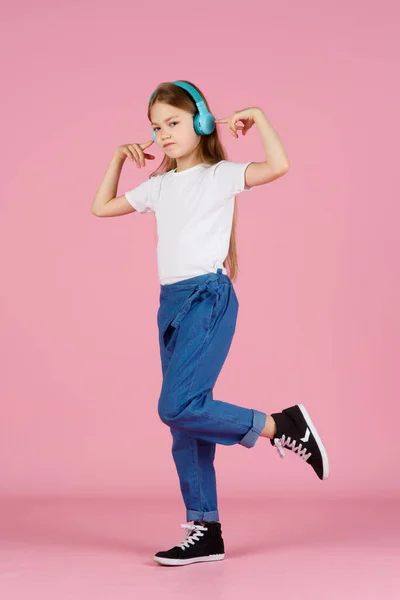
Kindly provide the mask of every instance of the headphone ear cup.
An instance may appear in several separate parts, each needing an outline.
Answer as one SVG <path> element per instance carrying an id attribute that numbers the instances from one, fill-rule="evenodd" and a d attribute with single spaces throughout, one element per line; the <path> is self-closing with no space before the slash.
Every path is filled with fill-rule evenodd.
<path id="1" fill-rule="evenodd" d="M 213 115 L 208 111 L 202 113 L 204 114 L 197 113 L 194 118 L 194 128 L 195 132 L 199 135 L 209 135 L 214 131 L 215 127 L 215 119 Z"/>
<path id="2" fill-rule="evenodd" d="M 196 113 L 193 120 L 193 124 L 194 130 L 197 135 L 203 135 L 200 125 L 199 118 L 200 120 L 200 114 L 198 113 Z"/>

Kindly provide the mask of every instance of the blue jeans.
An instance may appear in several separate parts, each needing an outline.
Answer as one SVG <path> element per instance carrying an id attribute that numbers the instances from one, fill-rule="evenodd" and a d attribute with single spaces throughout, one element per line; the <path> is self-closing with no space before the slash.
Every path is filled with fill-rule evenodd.
<path id="1" fill-rule="evenodd" d="M 178 473 L 181 491 L 186 508 L 186 521 L 219 521 L 214 460 L 217 443 L 227 445 L 240 444 L 247 448 L 253 447 L 265 425 L 267 415 L 263 412 L 213 399 L 213 388 L 229 351 L 235 329 L 239 304 L 230 278 L 219 269 L 216 273 L 208 273 L 170 284 L 161 285 L 160 304 L 157 315 L 163 381 L 158 404 L 158 413 L 163 423 L 169 426 L 173 438 L 172 453 Z"/>

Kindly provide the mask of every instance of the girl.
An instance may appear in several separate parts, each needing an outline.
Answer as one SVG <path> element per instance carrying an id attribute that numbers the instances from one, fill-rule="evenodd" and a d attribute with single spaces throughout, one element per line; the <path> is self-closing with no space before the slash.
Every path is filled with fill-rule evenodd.
<path id="1" fill-rule="evenodd" d="M 237 261 L 235 237 L 236 194 L 281 177 L 288 171 L 288 161 L 279 137 L 260 108 L 253 107 L 234 112 L 227 118 L 215 120 L 204 97 L 194 84 L 185 80 L 161 83 L 150 97 L 147 115 L 152 127 L 152 141 L 119 146 L 92 203 L 92 213 L 100 217 L 121 215 L 136 211 L 141 213 L 155 212 L 158 234 L 157 253 L 160 284 L 160 305 L 157 313 L 162 374 L 163 379 L 158 405 L 159 418 L 171 429 L 172 453 L 178 473 L 181 491 L 186 508 L 185 541 L 166 551 L 157 552 L 153 560 L 164 565 L 184 565 L 196 562 L 224 559 L 224 545 L 218 510 L 214 458 L 217 444 L 238 445 L 252 449 L 259 437 L 267 437 L 283 459 L 285 447 L 296 453 L 311 466 L 321 481 L 329 476 L 329 465 L 326 451 L 304 405 L 298 404 L 269 415 L 264 412 L 213 399 L 213 388 L 229 351 L 234 333 L 239 305 L 233 284 L 237 274 Z M 262 137 L 266 157 L 264 162 L 234 162 L 227 160 L 215 124 L 226 123 L 230 133 L 237 138 L 237 129 L 244 135 L 255 124 Z M 156 157 L 144 152 L 153 142 L 163 149 L 164 155 L 161 165 L 147 180 L 121 196 L 116 197 L 120 173 L 125 159 L 135 161 L 138 168 Z"/>

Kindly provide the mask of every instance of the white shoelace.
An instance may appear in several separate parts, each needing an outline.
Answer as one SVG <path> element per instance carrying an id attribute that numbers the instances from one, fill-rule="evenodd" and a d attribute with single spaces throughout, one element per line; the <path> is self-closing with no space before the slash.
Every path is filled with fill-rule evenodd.
<path id="1" fill-rule="evenodd" d="M 311 452 L 307 453 L 307 447 L 302 448 L 301 442 L 296 448 L 296 440 L 291 440 L 290 436 L 287 437 L 283 434 L 281 438 L 274 438 L 274 444 L 281 458 L 285 457 L 284 445 L 299 455 L 303 459 L 306 461 L 308 460 L 312 453 Z"/>
<path id="2" fill-rule="evenodd" d="M 186 534 L 185 541 L 180 544 L 176 544 L 184 550 L 188 548 L 190 545 L 194 545 L 200 538 L 204 536 L 204 532 L 203 534 L 202 531 L 207 531 L 206 527 L 200 525 L 190 524 L 181 524 L 181 527 L 187 529 Z M 190 530 L 194 530 L 193 533 L 189 533 Z"/>

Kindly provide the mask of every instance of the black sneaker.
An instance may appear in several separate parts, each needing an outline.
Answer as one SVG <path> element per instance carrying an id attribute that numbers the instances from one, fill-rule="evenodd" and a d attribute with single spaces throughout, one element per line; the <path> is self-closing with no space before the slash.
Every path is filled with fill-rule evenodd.
<path id="1" fill-rule="evenodd" d="M 194 521 L 194 525 L 188 524 L 183 524 L 180 526 L 188 530 L 184 541 L 180 544 L 175 546 L 169 550 L 156 553 L 154 560 L 163 565 L 168 565 L 172 566 L 185 565 L 198 562 L 222 560 L 225 556 L 221 525 L 219 522 L 210 522 L 203 526 L 198 521 Z"/>
<path id="2" fill-rule="evenodd" d="M 303 459 L 311 465 L 318 477 L 322 480 L 329 478 L 329 464 L 327 452 L 315 427 L 302 403 L 288 408 L 279 413 L 275 413 L 271 415 L 276 423 L 277 431 L 273 439 L 270 439 L 270 443 L 276 447 L 281 458 L 285 457 L 284 447 L 295 452 Z"/>

